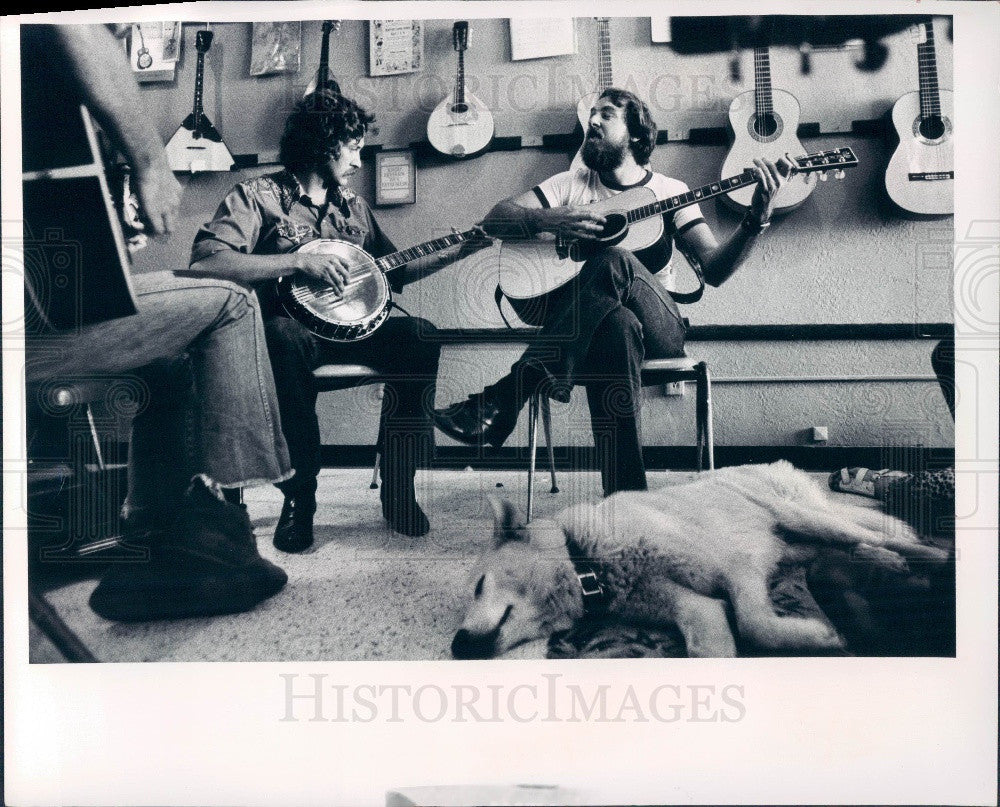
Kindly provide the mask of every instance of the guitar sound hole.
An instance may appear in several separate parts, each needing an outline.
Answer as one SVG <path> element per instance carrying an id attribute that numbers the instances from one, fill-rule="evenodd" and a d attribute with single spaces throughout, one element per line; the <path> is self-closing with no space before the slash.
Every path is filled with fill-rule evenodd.
<path id="1" fill-rule="evenodd" d="M 936 140 L 942 137 L 945 132 L 945 124 L 940 116 L 929 116 L 921 119 L 919 126 L 920 135 L 929 140 Z"/>
<path id="2" fill-rule="evenodd" d="M 458 114 L 463 114 L 467 112 L 469 108 L 467 104 L 463 103 L 454 104 L 451 108 L 451 112 Z"/>
<path id="3" fill-rule="evenodd" d="M 769 113 L 756 118 L 753 125 L 754 131 L 759 137 L 771 137 L 777 132 L 778 126 L 777 120 L 773 114 Z"/>
<path id="4" fill-rule="evenodd" d="M 627 221 L 625 215 L 618 213 L 613 213 L 605 216 L 605 224 L 602 231 L 595 239 L 601 242 L 609 242 L 613 244 L 621 240 L 627 227 Z"/>

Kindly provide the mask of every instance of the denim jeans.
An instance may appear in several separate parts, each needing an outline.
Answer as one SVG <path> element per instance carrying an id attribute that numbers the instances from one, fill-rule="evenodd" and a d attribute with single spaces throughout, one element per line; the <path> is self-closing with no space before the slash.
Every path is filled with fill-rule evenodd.
<path id="1" fill-rule="evenodd" d="M 171 472 L 188 484 L 190 471 L 206 473 L 223 487 L 235 488 L 285 480 L 292 475 L 288 451 L 280 426 L 274 383 L 270 370 L 257 298 L 252 291 L 227 281 L 181 276 L 171 272 L 156 272 L 132 276 L 138 312 L 134 315 L 83 327 L 72 333 L 39 333 L 26 338 L 26 378 L 29 384 L 67 377 L 101 377 L 136 371 L 150 404 L 134 418 L 130 444 L 130 484 L 126 508 L 131 514 L 163 509 L 163 492 L 156 489 Z M 189 421 L 198 435 L 197 445 L 188 445 Z M 190 461 L 195 467 L 176 472 Z M 168 499 L 176 499 L 177 491 L 170 491 Z"/>
<path id="2" fill-rule="evenodd" d="M 573 282 L 542 297 L 527 301 L 511 301 L 520 317 L 528 323 L 541 326 L 541 334 L 516 363 L 508 379 L 522 378 L 524 365 L 543 368 L 550 381 L 549 393 L 558 400 L 568 401 L 572 385 L 582 384 L 586 387 L 593 434 L 606 496 L 618 490 L 644 490 L 647 485 L 641 450 L 641 364 L 645 358 L 670 358 L 683 356 L 686 329 L 676 304 L 669 294 L 632 253 L 612 247 L 589 259 Z M 522 404 L 530 390 L 522 390 L 519 400 Z"/>
<path id="3" fill-rule="evenodd" d="M 286 316 L 277 315 L 266 320 L 265 329 L 280 406 L 281 420 L 296 476 L 279 487 L 289 496 L 315 491 L 317 475 L 321 466 L 319 425 L 316 410 L 318 390 L 311 371 L 326 363 L 347 363 L 369 365 L 385 375 L 379 432 L 383 496 L 406 497 L 413 496 L 413 481 L 416 469 L 430 464 L 434 451 L 433 426 L 430 411 L 433 406 L 440 351 L 440 344 L 422 338 L 434 330 L 434 325 L 424 320 L 408 317 L 390 317 L 368 338 L 352 343 L 336 343 L 319 338 L 297 321 Z"/>

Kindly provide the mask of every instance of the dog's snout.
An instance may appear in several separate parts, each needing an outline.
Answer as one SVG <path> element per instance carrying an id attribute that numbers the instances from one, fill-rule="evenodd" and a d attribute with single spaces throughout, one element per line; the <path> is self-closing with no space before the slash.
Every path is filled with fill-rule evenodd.
<path id="1" fill-rule="evenodd" d="M 496 631 L 483 635 L 472 634 L 467 629 L 460 629 L 454 636 L 451 646 L 451 651 L 454 658 L 465 660 L 490 658 L 495 652 Z"/>

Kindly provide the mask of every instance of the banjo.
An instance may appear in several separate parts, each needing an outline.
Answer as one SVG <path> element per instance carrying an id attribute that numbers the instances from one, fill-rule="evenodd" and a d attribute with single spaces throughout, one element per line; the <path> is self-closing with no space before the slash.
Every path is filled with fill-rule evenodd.
<path id="1" fill-rule="evenodd" d="M 330 285 L 301 273 L 285 276 L 277 281 L 278 296 L 288 314 L 303 324 L 319 337 L 332 341 L 348 343 L 362 340 L 375 332 L 388 316 L 392 307 L 391 290 L 385 274 L 417 259 L 466 242 L 483 240 L 483 233 L 475 228 L 463 232 L 450 234 L 376 259 L 355 244 L 336 239 L 317 239 L 300 246 L 299 252 L 314 254 L 331 254 L 340 258 L 349 268 L 349 280 L 341 294 L 337 294 Z"/>

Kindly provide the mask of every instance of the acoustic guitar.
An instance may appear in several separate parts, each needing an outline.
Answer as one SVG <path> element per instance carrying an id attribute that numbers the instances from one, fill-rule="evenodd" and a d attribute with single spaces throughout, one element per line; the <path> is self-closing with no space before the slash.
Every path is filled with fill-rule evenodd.
<path id="1" fill-rule="evenodd" d="M 722 167 L 720 176 L 725 177 L 752 163 L 754 158 L 766 158 L 773 161 L 786 154 L 799 154 L 804 150 L 797 136 L 800 114 L 800 102 L 790 93 L 772 87 L 768 47 L 754 48 L 754 89 L 737 95 L 730 105 L 728 123 L 733 141 Z M 775 214 L 787 213 L 801 205 L 816 187 L 815 176 L 810 173 L 791 177 L 776 199 Z M 749 209 L 754 189 L 747 187 L 723 195 L 722 200 L 735 210 Z"/>
<path id="2" fill-rule="evenodd" d="M 130 254 L 145 243 L 137 204 L 128 189 L 127 174 L 107 171 L 99 143 L 99 132 L 86 107 L 77 104 L 52 118 L 49 97 L 44 104 L 33 98 L 23 109 L 24 143 L 22 183 L 23 193 L 24 293 L 27 330 L 68 330 L 133 314 L 137 311 L 130 276 Z M 47 125 L 45 135 L 31 142 L 31 132 L 37 125 Z M 49 120 L 40 120 L 42 107 Z"/>
<path id="3" fill-rule="evenodd" d="M 932 20 L 918 25 L 918 66 L 919 90 L 905 94 L 895 102 L 890 116 L 900 141 L 886 169 L 885 182 L 888 195 L 900 207 L 915 214 L 934 215 L 951 215 L 954 211 L 953 100 L 952 92 L 938 87 L 934 33 Z"/>
<path id="4" fill-rule="evenodd" d="M 319 337 L 336 342 L 354 342 L 366 338 L 376 331 L 389 315 L 392 304 L 390 287 L 385 275 L 415 260 L 470 241 L 482 241 L 483 235 L 477 228 L 451 234 L 376 259 L 354 244 L 336 239 L 317 239 L 300 246 L 299 252 L 337 255 L 349 266 L 349 281 L 342 294 L 337 294 L 331 286 L 301 273 L 281 277 L 277 283 L 278 296 L 289 315 L 301 322 Z"/>
<path id="5" fill-rule="evenodd" d="M 329 69 L 329 41 L 331 33 L 339 30 L 341 24 L 339 20 L 327 20 L 322 23 L 322 37 L 319 66 L 316 74 L 307 87 L 304 96 L 319 91 L 328 91 L 338 94 L 340 93 L 340 86 Z"/>
<path id="6" fill-rule="evenodd" d="M 538 239 L 507 240 L 502 243 L 500 252 L 499 285 L 502 292 L 511 299 L 530 299 L 555 290 L 575 278 L 587 258 L 597 250 L 613 246 L 636 252 L 655 245 L 664 233 L 664 217 L 684 207 L 743 188 L 749 188 L 757 183 L 757 175 L 751 168 L 741 173 L 667 199 L 658 200 L 652 190 L 645 186 L 635 187 L 583 207 L 605 217 L 604 231 L 594 239 L 569 240 L 546 233 Z M 795 173 L 823 173 L 833 170 L 838 179 L 843 176 L 843 170 L 857 165 L 858 161 L 852 150 L 845 147 L 798 157 L 792 160 Z"/>
<path id="7" fill-rule="evenodd" d="M 220 134 L 203 112 L 204 58 L 212 44 L 213 32 L 201 29 L 196 35 L 197 62 L 193 110 L 183 121 L 166 145 L 165 150 L 170 167 L 173 171 L 194 173 L 201 171 L 229 171 L 234 167 L 234 160 L 230 151 L 223 141 Z"/>
<path id="8" fill-rule="evenodd" d="M 427 126 L 427 137 L 433 148 L 442 154 L 456 158 L 465 158 L 475 156 L 485 151 L 492 141 L 494 134 L 494 121 L 491 113 L 484 103 L 466 90 L 464 55 L 468 45 L 468 21 L 454 22 L 453 31 L 453 45 L 458 54 L 458 66 L 455 89 L 432 110 Z"/>

